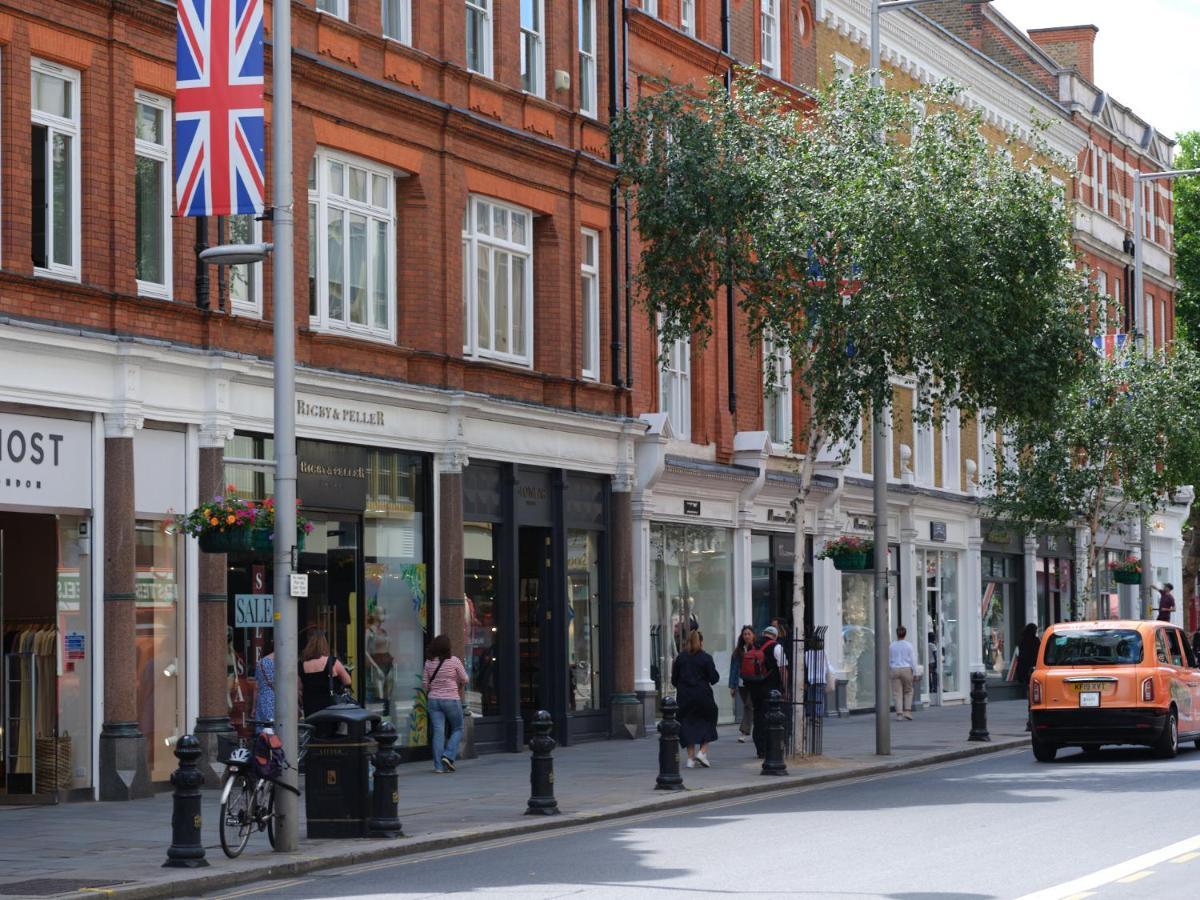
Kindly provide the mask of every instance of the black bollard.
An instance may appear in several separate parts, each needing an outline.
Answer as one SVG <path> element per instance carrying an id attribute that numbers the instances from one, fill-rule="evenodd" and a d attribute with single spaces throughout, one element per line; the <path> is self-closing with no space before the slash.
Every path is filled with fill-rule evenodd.
<path id="1" fill-rule="evenodd" d="M 371 815 L 367 822 L 368 836 L 384 838 L 403 837 L 402 824 L 398 817 L 398 780 L 397 767 L 400 762 L 400 757 L 393 747 L 398 739 L 394 724 L 384 721 L 373 734 L 379 749 L 372 757 L 375 768 L 373 793 L 371 800 Z"/>
<path id="2" fill-rule="evenodd" d="M 767 725 L 767 751 L 761 769 L 761 774 L 766 775 L 780 776 L 788 774 L 784 757 L 785 731 L 785 715 L 782 696 L 779 690 L 770 690 L 766 717 Z"/>
<path id="3" fill-rule="evenodd" d="M 526 811 L 526 815 L 555 815 L 560 813 L 554 794 L 554 778 L 552 750 L 556 747 L 556 742 L 550 733 L 553 727 L 552 715 L 547 710 L 539 710 L 534 718 L 533 729 L 535 733 L 529 743 L 531 750 L 531 792 Z"/>
<path id="4" fill-rule="evenodd" d="M 990 737 L 987 726 L 987 699 L 986 676 L 985 672 L 971 672 L 971 728 L 968 739 L 972 742 L 990 742 Z"/>
<path id="5" fill-rule="evenodd" d="M 168 859 L 162 867 L 195 868 L 208 866 L 201 837 L 201 795 L 200 791 L 204 778 L 196 764 L 202 753 L 198 740 L 193 735 L 184 735 L 179 738 L 174 751 L 179 763 L 170 780 L 175 789 L 173 797 L 172 832 L 172 843 L 167 852 Z"/>
<path id="6" fill-rule="evenodd" d="M 659 758 L 659 771 L 656 779 L 655 790 L 677 791 L 685 789 L 680 772 L 680 748 L 679 739 L 680 725 L 677 719 L 677 703 L 674 697 L 666 697 L 662 704 L 662 718 L 658 725 L 660 737 Z"/>

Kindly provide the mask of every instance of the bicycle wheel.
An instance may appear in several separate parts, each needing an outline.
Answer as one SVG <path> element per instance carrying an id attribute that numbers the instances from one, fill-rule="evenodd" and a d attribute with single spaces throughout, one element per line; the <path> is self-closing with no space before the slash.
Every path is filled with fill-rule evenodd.
<path id="1" fill-rule="evenodd" d="M 275 800 L 275 787 L 273 783 L 267 782 L 264 794 L 260 801 L 264 805 L 259 809 L 266 821 L 267 836 L 272 849 L 276 848 L 276 823 Z"/>
<path id="2" fill-rule="evenodd" d="M 252 814 L 254 787 L 251 779 L 242 773 L 232 776 L 232 783 L 228 785 L 220 809 L 220 838 L 223 851 L 230 858 L 235 858 L 243 852 L 247 844 L 254 825 Z"/>

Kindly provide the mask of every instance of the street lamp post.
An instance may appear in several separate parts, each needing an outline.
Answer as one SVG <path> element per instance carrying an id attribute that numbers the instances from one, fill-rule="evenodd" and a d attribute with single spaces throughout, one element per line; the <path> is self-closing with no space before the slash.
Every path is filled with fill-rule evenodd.
<path id="1" fill-rule="evenodd" d="M 1133 219 L 1134 289 L 1133 293 L 1134 321 L 1141 326 L 1140 331 L 1143 336 L 1148 337 L 1146 318 L 1153 312 L 1144 309 L 1143 252 L 1145 225 L 1142 220 L 1144 212 L 1143 185 L 1160 180 L 1171 180 L 1178 177 L 1200 175 L 1200 168 L 1182 170 L 1170 170 L 1144 173 L 1139 171 L 1133 173 L 1134 200 Z M 1151 610 L 1153 578 L 1151 559 L 1150 519 L 1143 516 L 1140 528 L 1140 554 L 1143 572 L 1139 588 L 1139 617 L 1147 617 Z M 1146 340 L 1145 351 L 1148 356 L 1154 350 Z"/>

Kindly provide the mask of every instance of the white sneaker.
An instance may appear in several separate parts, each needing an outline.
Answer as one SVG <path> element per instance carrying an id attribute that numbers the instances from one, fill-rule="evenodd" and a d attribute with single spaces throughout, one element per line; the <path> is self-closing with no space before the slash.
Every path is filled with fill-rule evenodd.
<path id="1" fill-rule="evenodd" d="M 743 734 L 739 734 L 737 741 L 739 743 L 745 743 L 747 739 L 747 736 Z"/>
<path id="2" fill-rule="evenodd" d="M 686 762 L 685 767 L 689 769 L 695 768 L 696 762 L 694 758 L 689 758 Z"/>
<path id="3" fill-rule="evenodd" d="M 699 751 L 696 756 L 696 760 L 702 767 L 707 768 L 711 768 L 709 761 L 706 754 Z"/>

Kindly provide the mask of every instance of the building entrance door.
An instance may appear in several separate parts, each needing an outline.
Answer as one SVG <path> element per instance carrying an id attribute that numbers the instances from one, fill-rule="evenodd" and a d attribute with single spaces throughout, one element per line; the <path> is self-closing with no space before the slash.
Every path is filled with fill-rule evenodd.
<path id="1" fill-rule="evenodd" d="M 530 728 L 538 709 L 553 710 L 553 694 L 552 625 L 554 618 L 552 583 L 552 540 L 550 528 L 522 527 L 519 532 L 518 567 L 519 683 L 519 704 L 527 739 L 531 734 Z"/>

